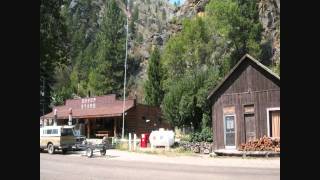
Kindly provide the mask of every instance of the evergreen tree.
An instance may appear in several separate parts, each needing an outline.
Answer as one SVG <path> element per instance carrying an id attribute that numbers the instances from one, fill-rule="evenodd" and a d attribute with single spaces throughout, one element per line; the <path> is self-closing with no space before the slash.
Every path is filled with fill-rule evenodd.
<path id="1" fill-rule="evenodd" d="M 70 52 L 71 64 L 67 67 L 63 69 L 68 69 L 68 74 L 62 73 L 66 70 L 61 69 L 57 69 L 54 79 L 57 81 L 52 88 L 53 92 L 52 99 L 53 100 L 52 105 L 58 105 L 64 102 L 67 98 L 71 98 L 75 95 L 80 96 L 87 96 L 88 93 L 87 88 L 89 70 L 93 65 L 93 58 L 95 53 L 95 49 L 94 45 L 95 35 L 98 29 L 97 25 L 98 18 L 96 12 L 100 10 L 100 8 L 97 4 L 93 4 L 91 0 L 81 0 L 77 1 L 76 5 L 71 5 L 72 0 L 67 0 L 62 8 L 61 13 L 66 20 L 68 35 L 70 38 Z M 69 78 L 67 82 L 66 79 L 68 78 L 63 79 L 63 83 L 58 83 L 62 80 L 60 79 L 61 73 Z"/>
<path id="2" fill-rule="evenodd" d="M 97 34 L 98 26 L 98 17 L 97 12 L 100 11 L 100 7 L 92 2 L 92 0 L 79 0 L 76 6 L 70 7 L 72 1 L 66 2 L 64 10 L 63 8 L 63 13 L 67 21 L 68 29 L 71 39 L 71 57 L 74 63 L 79 55 L 79 53 L 86 49 L 89 44 L 95 40 L 95 34 Z"/>
<path id="3" fill-rule="evenodd" d="M 170 79 L 172 79 L 176 77 L 183 76 L 186 71 L 192 70 L 203 65 L 209 65 L 208 58 L 209 60 L 209 51 L 213 51 L 209 47 L 210 44 L 208 43 L 210 39 L 207 30 L 206 24 L 201 17 L 198 17 L 190 21 L 189 19 L 183 21 L 183 28 L 181 32 L 172 38 L 169 39 L 164 48 L 163 56 L 162 57 L 162 61 Z"/>
<path id="4" fill-rule="evenodd" d="M 95 87 L 104 88 L 102 89 L 96 89 L 97 92 L 114 93 L 121 94 L 123 86 L 124 65 L 125 53 L 125 40 L 126 36 L 125 31 L 125 17 L 122 11 L 117 5 L 115 0 L 106 1 L 106 7 L 100 31 L 97 37 L 97 51 L 95 55 L 95 60 L 97 65 L 100 70 L 97 72 L 104 76 L 104 86 L 93 86 Z"/>
<path id="5" fill-rule="evenodd" d="M 66 26 L 64 17 L 61 14 L 61 7 L 64 1 L 60 0 L 41 0 L 40 3 L 40 114 L 48 112 L 50 109 L 49 105 L 51 104 L 51 95 L 52 87 L 55 82 L 54 74 L 55 74 L 56 67 L 61 66 L 65 64 L 69 64 L 69 51 L 68 38 Z"/>
<path id="6" fill-rule="evenodd" d="M 52 107 L 53 106 L 60 105 L 64 104 L 64 100 L 72 97 L 72 89 L 70 85 L 70 82 L 71 84 L 69 73 L 70 75 L 70 69 L 69 67 L 65 65 L 61 65 L 56 67 L 54 76 L 55 82 L 52 87 L 51 98 L 51 102 L 50 106 Z"/>
<path id="7" fill-rule="evenodd" d="M 177 126 L 193 124 L 196 129 L 202 124 L 203 126 L 208 125 L 208 117 L 210 110 L 205 104 L 208 90 L 213 88 L 218 80 L 225 75 L 236 62 L 246 53 L 252 54 L 255 57 L 259 58 L 261 51 L 260 43 L 261 39 L 261 25 L 258 19 L 257 1 L 241 0 L 216 0 L 210 1 L 206 8 L 206 16 L 183 21 L 182 26 L 182 31 L 178 33 L 167 42 L 161 57 L 161 62 L 166 73 L 163 76 L 163 86 L 165 91 L 165 95 L 162 104 L 162 109 L 166 118 Z M 215 73 L 212 74 L 208 73 L 211 71 Z M 203 68 L 205 72 L 201 72 Z"/>
<path id="8" fill-rule="evenodd" d="M 109 90 L 110 93 L 111 89 L 111 86 L 107 84 L 108 82 L 104 76 L 99 70 L 102 70 L 98 68 L 96 69 L 92 69 L 89 74 L 88 81 L 88 91 L 90 91 L 91 95 L 95 96 L 102 95 L 106 94 Z M 99 67 L 101 67 L 100 65 Z"/>
<path id="9" fill-rule="evenodd" d="M 190 125 L 191 122 L 193 126 L 197 132 L 201 127 L 208 126 L 210 123 L 208 119 L 208 115 L 210 118 L 210 108 L 206 99 L 209 90 L 213 88 L 218 82 L 219 78 L 219 73 L 217 68 L 210 68 L 206 69 L 200 68 L 202 69 L 195 69 L 185 74 L 181 77 L 176 79 L 170 83 L 163 99 L 162 105 L 162 109 L 164 116 L 169 122 L 175 126 L 181 127 L 184 125 Z"/>
<path id="10" fill-rule="evenodd" d="M 149 105 L 159 106 L 161 103 L 163 98 L 164 92 L 163 92 L 161 83 L 162 77 L 162 72 L 160 64 L 160 54 L 158 48 L 155 48 L 151 55 L 147 71 L 147 76 L 148 78 L 144 85 L 145 93 L 145 102 Z"/>
<path id="11" fill-rule="evenodd" d="M 214 27 L 216 31 L 219 35 L 224 37 L 231 42 L 231 47 L 233 50 L 229 60 L 231 64 L 231 68 L 244 54 L 248 53 L 255 57 L 260 59 L 261 51 L 261 40 L 262 26 L 259 20 L 258 7 L 258 0 L 217 0 L 215 1 L 211 1 L 206 7 L 206 12 L 210 18 L 208 18 L 209 23 Z"/>

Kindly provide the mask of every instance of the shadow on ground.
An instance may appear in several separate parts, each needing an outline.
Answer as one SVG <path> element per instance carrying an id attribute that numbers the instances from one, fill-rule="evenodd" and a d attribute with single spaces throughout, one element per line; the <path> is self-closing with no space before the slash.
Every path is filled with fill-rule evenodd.
<path id="1" fill-rule="evenodd" d="M 86 151 L 68 151 L 64 154 L 61 152 L 63 151 L 57 151 L 59 150 L 55 151 L 54 155 L 79 155 L 84 156 L 86 157 L 85 152 Z M 100 158 L 98 157 L 114 158 L 121 157 L 119 156 L 110 155 L 106 154 L 105 156 L 101 156 L 98 152 L 97 154 L 92 154 L 94 155 L 90 158 Z M 42 150 L 44 151 L 40 152 L 41 153 L 48 153 L 47 150 Z"/>

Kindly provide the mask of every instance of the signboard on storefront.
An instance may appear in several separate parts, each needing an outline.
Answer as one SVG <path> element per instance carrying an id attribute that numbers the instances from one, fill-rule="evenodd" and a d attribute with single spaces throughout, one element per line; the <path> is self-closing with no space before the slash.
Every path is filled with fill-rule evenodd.
<path id="1" fill-rule="evenodd" d="M 96 108 L 96 98 L 84 98 L 86 99 L 82 99 L 81 102 L 81 109 L 91 109 Z"/>

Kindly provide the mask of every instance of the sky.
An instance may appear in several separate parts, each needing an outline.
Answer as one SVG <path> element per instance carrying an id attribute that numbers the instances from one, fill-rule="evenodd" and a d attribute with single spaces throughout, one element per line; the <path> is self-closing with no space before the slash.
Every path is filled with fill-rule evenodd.
<path id="1" fill-rule="evenodd" d="M 168 0 L 173 4 L 174 2 L 178 2 L 179 0 Z M 184 3 L 185 0 L 180 0 L 180 4 L 180 5 Z"/>

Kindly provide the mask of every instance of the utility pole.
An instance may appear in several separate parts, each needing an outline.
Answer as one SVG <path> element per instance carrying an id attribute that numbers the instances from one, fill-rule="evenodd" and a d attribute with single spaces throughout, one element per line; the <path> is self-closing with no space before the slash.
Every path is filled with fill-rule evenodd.
<path id="1" fill-rule="evenodd" d="M 125 116 L 125 94 L 126 80 L 126 76 L 127 64 L 127 60 L 128 42 L 128 14 L 125 16 L 127 16 L 126 25 L 126 51 L 125 60 L 124 69 L 125 67 L 124 76 L 124 88 L 123 95 L 124 93 L 123 104 L 123 112 L 122 129 L 122 139 L 124 139 L 124 126 L 125 120 L 124 122 Z M 129 0 L 127 0 L 126 9 L 128 13 L 129 11 Z"/>
<path id="2" fill-rule="evenodd" d="M 43 78 L 43 82 L 42 93 L 42 118 L 43 116 L 42 121 L 42 126 L 44 126 L 44 107 L 45 99 L 44 94 L 45 96 L 45 90 L 44 92 L 45 88 L 45 78 Z"/>

